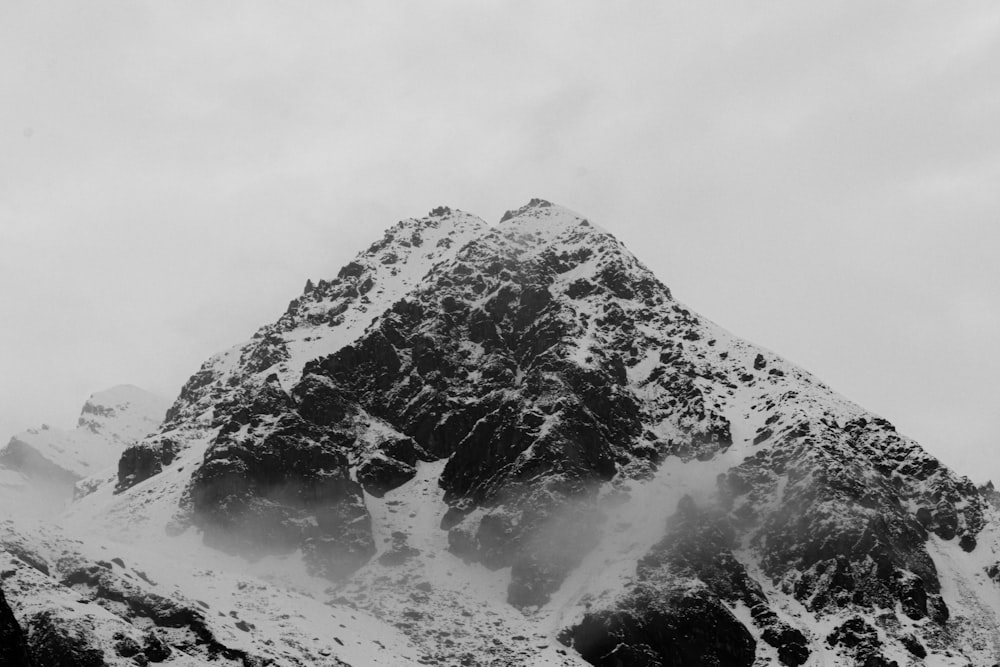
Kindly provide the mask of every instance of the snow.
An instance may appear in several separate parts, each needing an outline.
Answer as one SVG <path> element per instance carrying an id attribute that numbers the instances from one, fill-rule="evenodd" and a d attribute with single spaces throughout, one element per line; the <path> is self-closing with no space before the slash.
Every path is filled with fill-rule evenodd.
<path id="1" fill-rule="evenodd" d="M 6 448 L 27 447 L 52 464 L 79 478 L 88 476 L 107 467 L 116 465 L 122 450 L 129 444 L 153 431 L 161 423 L 169 402 L 160 397 L 130 385 L 122 385 L 92 395 L 85 403 L 76 427 L 72 431 L 45 426 L 16 434 Z"/>
<path id="2" fill-rule="evenodd" d="M 330 582 L 310 579 L 293 557 L 254 563 L 204 547 L 196 535 L 161 538 L 139 544 L 124 544 L 95 538 L 92 534 L 66 533 L 50 525 L 44 533 L 23 525 L 12 532 L 54 562 L 79 554 L 90 560 L 120 559 L 131 572 L 134 566 L 141 570 L 142 588 L 205 611 L 205 618 L 214 634 L 224 645 L 274 660 L 280 666 L 326 664 L 335 657 L 353 665 L 416 666 L 419 653 L 405 635 L 361 610 L 325 602 L 322 591 Z M 102 644 L 113 646 L 112 632 L 130 632 L 130 625 L 99 607 L 77 603 L 79 596 L 16 559 L 8 559 L 20 579 L 5 578 L 4 587 L 17 617 L 23 619 L 56 605 L 94 627 L 109 629 L 98 634 Z M 177 664 L 203 665 L 203 658 Z M 250 624 L 251 632 L 238 627 L 240 623 Z M 135 664 L 115 661 L 108 664 Z"/>
<path id="3" fill-rule="evenodd" d="M 448 550 L 448 534 L 439 527 L 447 507 L 437 482 L 446 461 L 419 463 L 416 478 L 378 499 L 366 494 L 366 502 L 372 515 L 375 537 L 380 553 L 346 584 L 335 591 L 335 597 L 343 596 L 360 606 L 372 608 L 378 617 L 405 624 L 407 619 L 420 618 L 422 622 L 406 629 L 411 639 L 428 654 L 449 664 L 467 654 L 476 656 L 476 665 L 522 665 L 536 667 L 586 665 L 557 641 L 553 632 L 540 631 L 536 622 L 505 603 L 510 568 L 492 571 L 479 564 L 466 563 Z M 406 545 L 419 551 L 419 555 L 399 565 L 383 565 L 379 561 L 394 542 L 394 535 L 406 534 Z M 505 646 L 496 646 L 493 638 L 523 638 L 504 642 Z"/>
<path id="4" fill-rule="evenodd" d="M 342 314 L 343 322 L 336 327 L 320 326 L 298 326 L 286 334 L 290 358 L 279 366 L 278 374 L 286 388 L 298 380 L 303 366 L 310 360 L 331 354 L 356 340 L 373 320 L 415 287 L 434 265 L 448 260 L 484 230 L 486 223 L 475 216 L 455 210 L 440 217 L 404 220 L 400 223 L 391 245 L 374 256 L 367 251 L 358 255 L 354 261 L 363 264 L 370 271 L 374 285 L 365 297 Z M 398 241 L 415 232 L 423 238 L 420 246 L 401 245 Z M 399 259 L 388 268 L 379 261 L 389 251 Z M 328 302 L 309 306 L 314 311 L 330 306 Z M 446 249 L 437 245 L 446 240 L 450 243 Z"/>
<path id="5" fill-rule="evenodd" d="M 165 408 L 125 387 L 95 395 L 76 430 L 44 429 L 21 434 L 34 449 L 81 477 L 92 492 L 68 508 L 60 529 L 16 528 L 55 557 L 78 550 L 91 558 L 120 557 L 145 571 L 163 594 L 208 604 L 214 629 L 224 643 L 273 658 L 277 665 L 330 664 L 335 658 L 353 665 L 455 664 L 471 658 L 476 665 L 583 665 L 579 656 L 559 644 L 555 635 L 595 608 L 610 607 L 634 579 L 637 561 L 664 537 L 666 521 L 686 494 L 700 504 L 712 502 L 719 475 L 775 442 L 753 443 L 765 426 L 778 430 L 804 420 L 833 419 L 839 422 L 872 415 L 778 355 L 745 342 L 688 310 L 663 291 L 657 295 L 670 315 L 638 326 L 631 334 L 639 353 L 627 365 L 628 388 L 645 406 L 671 398 L 660 385 L 645 384 L 665 349 L 680 350 L 706 408 L 729 421 L 733 444 L 705 462 L 668 456 L 649 479 L 615 479 L 602 490 L 603 537 L 543 607 L 522 612 L 505 603 L 511 568 L 492 570 L 451 554 L 441 520 L 448 509 L 437 481 L 447 462 L 418 463 L 415 478 L 381 498 L 365 495 L 378 551 L 371 561 L 347 581 L 336 584 L 310 576 L 299 553 L 250 561 L 205 547 L 201 534 L 184 520 L 186 490 L 214 437 L 212 401 L 276 372 L 286 390 L 296 383 L 306 363 L 357 341 L 395 301 L 433 285 L 432 276 L 450 272 L 488 245 L 528 261 L 541 260 L 546 253 L 587 251 L 579 265 L 555 276 L 550 290 L 580 326 L 564 358 L 586 368 L 608 349 L 613 332 L 597 324 L 609 302 L 632 314 L 647 306 L 636 300 L 565 296 L 573 283 L 608 267 L 623 271 L 631 281 L 656 279 L 609 234 L 568 209 L 536 201 L 494 227 L 458 210 L 399 222 L 381 241 L 354 258 L 371 287 L 358 298 L 306 292 L 276 324 L 262 328 L 253 339 L 213 357 L 201 368 L 212 377 L 203 397 L 187 405 L 193 412 L 162 434 L 183 444 L 178 457 L 159 474 L 116 496 L 114 466 L 122 446 L 156 428 L 136 416 Z M 974 665 L 991 665 L 1000 658 L 1000 595 L 984 570 L 1000 560 L 1000 519 L 993 515 L 974 553 L 933 537 L 927 545 L 944 585 L 942 593 L 953 614 L 947 631 L 961 638 Z M 825 639 L 846 617 L 834 614 L 817 616 L 760 571 L 753 548 L 745 545 L 734 554 L 762 587 L 779 618 L 808 635 L 812 652 L 806 667 L 849 664 Z M 81 619 L 95 611 L 82 608 L 55 585 L 19 565 L 17 584 L 24 590 L 47 590 L 34 607 L 22 593 L 16 613 L 23 617 L 46 605 L 64 604 Z M 401 435 L 388 424 L 362 412 L 356 464 L 383 440 Z M 250 374 L 245 359 L 265 335 L 278 337 L 288 356 Z M 23 496 L 27 482 L 23 474 L 0 468 L 0 504 Z M 730 609 L 758 639 L 758 665 L 775 664 L 776 652 L 762 641 L 746 607 L 738 603 Z M 663 442 L 682 436 L 677 423 L 670 418 L 643 425 Z M 886 654 L 902 666 L 914 663 L 901 644 L 880 628 Z M 931 647 L 925 665 L 960 665 L 964 659 Z M 674 327 L 683 312 L 693 337 L 676 346 Z M 474 361 L 485 354 L 481 346 L 467 342 L 462 348 Z M 785 478 L 780 478 L 772 502 L 779 503 Z M 764 369 L 753 369 L 757 354 L 767 363 Z M 235 625 L 241 621 L 255 626 L 249 634 Z M 101 617 L 100 623 L 117 628 L 117 620 Z M 908 622 L 906 628 L 920 635 L 922 626 Z M 479 509 L 466 519 L 472 524 L 485 510 Z M 873 627 L 880 627 L 873 614 L 863 615 Z M 556 417 L 545 418 L 543 434 Z M 421 244 L 409 241 L 418 232 Z"/>
<path id="6" fill-rule="evenodd" d="M 959 548 L 955 540 L 945 541 L 932 535 L 928 543 L 928 550 L 934 561 L 942 587 L 941 593 L 951 613 L 947 627 L 960 638 L 967 657 L 975 664 L 991 665 L 1000 661 L 1000 599 L 995 584 L 986 576 L 986 567 L 998 562 L 996 535 L 997 530 L 995 522 L 980 535 L 985 547 L 968 554 Z"/>

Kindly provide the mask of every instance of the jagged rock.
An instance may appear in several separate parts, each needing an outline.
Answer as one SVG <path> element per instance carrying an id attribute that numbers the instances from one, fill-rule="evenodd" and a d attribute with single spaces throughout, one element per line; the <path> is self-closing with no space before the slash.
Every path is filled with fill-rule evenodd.
<path id="1" fill-rule="evenodd" d="M 176 453 L 176 444 L 168 438 L 162 438 L 157 440 L 144 442 L 129 447 L 123 452 L 118 464 L 118 482 L 115 488 L 115 493 L 120 493 L 159 473 L 174 460 Z"/>
<path id="2" fill-rule="evenodd" d="M 689 665 L 702 665 L 714 667 L 750 667 L 754 662 L 756 642 L 743 625 L 717 600 L 698 592 L 694 593 L 638 590 L 617 610 L 588 614 L 580 624 L 560 636 L 560 640 L 574 648 L 588 662 L 599 667 L 616 667 L 620 665 L 643 667 L 685 667 Z"/>
<path id="3" fill-rule="evenodd" d="M 375 551 L 370 529 L 370 520 L 359 485 L 350 479 L 348 460 L 345 452 L 351 441 L 338 432 L 323 429 L 292 412 L 286 412 L 274 421 L 245 432 L 237 421 L 222 430 L 205 457 L 205 463 L 192 478 L 191 497 L 196 522 L 206 530 L 206 540 L 226 550 L 248 552 L 286 552 L 301 547 L 315 571 L 335 578 L 345 576 L 367 561 Z M 274 402 L 264 401 L 267 405 L 281 412 Z"/>
<path id="4" fill-rule="evenodd" d="M 29 656 L 27 643 L 22 630 L 9 607 L 3 593 L 0 588 L 0 663 L 6 667 L 32 667 L 33 664 Z"/>
<path id="5" fill-rule="evenodd" d="M 853 656 L 856 665 L 860 667 L 898 667 L 897 663 L 884 657 L 880 651 L 882 644 L 878 637 L 878 632 L 860 617 L 852 617 L 836 628 L 826 639 L 827 643 L 833 647 L 843 647 L 849 655 Z"/>
<path id="6" fill-rule="evenodd" d="M 736 532 L 725 516 L 697 507 L 691 496 L 684 496 L 678 505 L 677 512 L 668 520 L 666 536 L 637 563 L 637 578 L 645 587 L 672 587 L 676 581 L 696 581 L 706 588 L 700 595 L 733 604 L 741 604 L 750 609 L 753 621 L 765 642 L 776 648 L 782 664 L 794 667 L 805 663 L 811 653 L 808 640 L 803 633 L 780 619 L 770 606 L 770 602 L 759 584 L 750 577 L 745 568 L 734 556 L 732 551 L 736 546 Z"/>
<path id="7" fill-rule="evenodd" d="M 912 634 L 905 634 L 900 637 L 900 641 L 907 650 L 916 657 L 922 659 L 927 656 L 927 650 Z"/>
<path id="8" fill-rule="evenodd" d="M 87 634 L 80 626 L 69 623 L 49 612 L 42 612 L 29 620 L 27 626 L 27 634 L 30 653 L 37 664 L 54 667 L 105 667 L 104 654 L 96 638 Z"/>
<path id="9" fill-rule="evenodd" d="M 385 493 L 402 485 L 414 477 L 416 470 L 413 465 L 402 462 L 396 459 L 382 456 L 374 456 L 357 468 L 357 480 L 367 492 L 376 497 L 382 497 Z"/>
<path id="10" fill-rule="evenodd" d="M 305 418 L 319 425 L 325 425 L 336 424 L 345 418 L 353 410 L 350 402 L 344 398 L 336 386 L 327 378 L 314 374 L 307 374 L 294 388 L 293 393 L 299 413 Z"/>

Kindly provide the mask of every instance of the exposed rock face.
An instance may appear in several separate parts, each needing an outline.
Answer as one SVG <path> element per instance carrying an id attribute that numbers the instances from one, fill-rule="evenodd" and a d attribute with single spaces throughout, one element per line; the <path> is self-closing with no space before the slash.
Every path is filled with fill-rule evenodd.
<path id="1" fill-rule="evenodd" d="M 339 431 L 317 425 L 296 414 L 291 399 L 276 382 L 270 382 L 253 400 L 254 411 L 239 412 L 219 433 L 206 454 L 204 463 L 193 477 L 190 493 L 196 523 L 207 529 L 207 540 L 229 551 L 247 553 L 303 549 L 316 572 L 336 578 L 351 573 L 375 553 L 369 518 L 359 484 L 351 480 L 347 455 L 353 438 Z"/>
<path id="2" fill-rule="evenodd" d="M 753 664 L 756 643 L 746 627 L 731 614 L 730 606 L 742 605 L 748 609 L 759 635 L 776 650 L 780 663 L 796 667 L 806 662 L 810 654 L 807 637 L 780 619 L 772 609 L 768 597 L 732 553 L 737 546 L 736 534 L 723 515 L 698 510 L 690 496 L 685 496 L 668 523 L 666 536 L 637 563 L 636 586 L 613 611 L 603 610 L 585 616 L 579 624 L 565 633 L 564 638 L 594 664 L 645 664 L 656 665 L 689 664 L 700 649 L 709 664 Z M 674 629 L 665 638 L 658 634 L 664 626 Z M 691 619 L 695 616 L 703 616 L 704 625 Z"/>
<path id="3" fill-rule="evenodd" d="M 2 589 L 0 589 L 0 664 L 11 667 L 31 667 L 32 663 L 29 657 L 27 645 L 24 635 L 6 601 Z"/>
<path id="4" fill-rule="evenodd" d="M 856 665 L 867 667 L 898 667 L 898 663 L 885 657 L 880 650 L 882 643 L 879 639 L 877 630 L 866 622 L 863 618 L 856 616 L 849 619 L 834 630 L 826 639 L 829 646 L 842 649 L 843 653 L 853 658 Z"/>
<path id="5" fill-rule="evenodd" d="M 66 622 L 51 612 L 42 612 L 31 619 L 28 625 L 28 633 L 32 653 L 40 664 L 56 667 L 106 667 L 103 652 L 90 635 L 82 628 Z"/>
<path id="6" fill-rule="evenodd" d="M 178 529 L 195 526 L 210 545 L 248 555 L 301 552 L 312 572 L 338 581 L 339 598 L 388 616 L 418 642 L 436 614 L 404 606 L 456 601 L 436 584 L 404 598 L 398 587 L 427 573 L 435 557 L 504 580 L 505 600 L 598 665 L 802 665 L 836 655 L 837 664 L 888 665 L 889 655 L 962 656 L 974 665 L 1000 661 L 1000 645 L 985 638 L 1000 625 L 987 594 L 957 606 L 941 582 L 981 571 L 962 591 L 1000 580 L 993 489 L 976 490 L 882 420 L 842 398 L 807 373 L 731 335 L 691 312 L 617 240 L 582 217 L 535 199 L 491 228 L 463 213 L 439 208 L 423 219 L 403 221 L 329 280 L 312 281 L 275 324 L 262 328 L 249 343 L 211 359 L 185 385 L 160 432 L 129 449 L 119 463 L 117 507 L 139 507 L 143 494 L 180 499 Z M 476 659 L 451 649 L 433 659 L 449 664 Z"/>
<path id="7" fill-rule="evenodd" d="M 983 525 L 983 503 L 969 481 L 956 478 L 928 456 L 900 438 L 886 421 L 860 419 L 841 426 L 828 420 L 802 424 L 776 438 L 772 448 L 746 460 L 722 479 L 723 494 L 738 515 L 763 523 L 753 536 L 762 554 L 761 566 L 769 576 L 784 581 L 797 598 L 814 611 L 858 605 L 871 609 L 899 604 L 906 616 L 914 620 L 929 618 L 940 625 L 949 619 L 935 566 L 925 547 L 930 527 L 946 540 L 959 536 L 972 542 Z M 779 509 L 759 518 L 752 508 L 764 506 L 767 497 L 780 501 Z M 931 502 L 936 511 L 925 510 Z"/>
<path id="8" fill-rule="evenodd" d="M 640 589 L 631 595 L 617 609 L 598 612 L 587 617 L 563 637 L 589 662 L 600 667 L 616 667 L 620 665 L 634 665 L 642 667 L 686 667 L 690 665 L 703 665 L 715 667 L 751 667 L 755 656 L 755 641 L 743 625 L 722 605 L 704 593 L 657 589 L 653 590 Z"/>
<path id="9" fill-rule="evenodd" d="M 732 443 L 726 418 L 706 405 L 690 365 L 634 333 L 665 316 L 683 321 L 691 316 L 674 304 L 668 290 L 625 254 L 614 239 L 580 218 L 561 219 L 561 210 L 536 201 L 461 250 L 451 263 L 439 265 L 423 280 L 425 285 L 394 305 L 366 335 L 327 358 L 306 365 L 305 374 L 326 377 L 339 392 L 410 437 L 434 457 L 449 458 L 440 481 L 449 503 L 458 510 L 485 507 L 474 525 L 471 519 L 452 527 L 454 549 L 491 567 L 513 566 L 510 600 L 519 606 L 543 605 L 596 538 L 595 525 L 581 505 L 592 504 L 598 487 L 622 469 L 640 471 L 665 456 L 708 457 Z M 642 395 L 629 385 L 629 372 L 646 346 L 654 346 L 662 364 Z M 561 534 L 559 540 L 545 539 L 554 518 L 568 512 L 584 519 L 573 523 L 575 534 Z M 653 430 L 643 433 L 643 417 L 673 437 L 660 439 Z M 585 289 L 571 274 L 594 276 Z"/>
<path id="10" fill-rule="evenodd" d="M 161 472 L 165 466 L 169 465 L 175 457 L 175 444 L 167 438 L 160 439 L 139 443 L 128 448 L 123 453 L 118 463 L 118 483 L 116 490 L 120 491 L 135 485 Z"/>

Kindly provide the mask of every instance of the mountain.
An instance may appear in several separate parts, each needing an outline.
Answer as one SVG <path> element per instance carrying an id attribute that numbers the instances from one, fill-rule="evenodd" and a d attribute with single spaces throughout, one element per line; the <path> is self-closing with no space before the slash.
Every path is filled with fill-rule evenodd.
<path id="1" fill-rule="evenodd" d="M 38 491 L 44 488 L 53 501 L 59 503 L 72 497 L 74 485 L 81 480 L 116 464 L 125 448 L 155 430 L 162 422 L 169 402 L 164 399 L 132 385 L 122 385 L 91 395 L 84 404 L 75 428 L 69 431 L 45 425 L 14 435 L 0 451 L 0 486 L 7 490 Z"/>
<path id="2" fill-rule="evenodd" d="M 10 520 L 0 525 L 0 543 L 10 556 L 0 584 L 34 654 L 55 642 L 104 665 L 148 661 L 249 664 L 632 665 L 992 665 L 1000 660 L 1000 522 L 993 488 L 976 489 L 892 427 L 779 356 L 736 337 L 689 309 L 611 234 L 570 210 L 534 199 L 494 225 L 447 207 L 399 223 L 330 279 L 310 282 L 275 323 L 261 328 L 250 340 L 208 360 L 184 387 L 157 431 L 124 450 L 116 474 L 89 478 L 59 527 L 39 528 Z M 104 614 L 82 625 L 73 604 Z"/>

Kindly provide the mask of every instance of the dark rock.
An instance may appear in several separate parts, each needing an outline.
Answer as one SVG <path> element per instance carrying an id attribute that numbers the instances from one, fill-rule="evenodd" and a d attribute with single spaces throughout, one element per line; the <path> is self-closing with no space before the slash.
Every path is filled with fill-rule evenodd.
<path id="1" fill-rule="evenodd" d="M 32 667 L 33 663 L 29 656 L 28 645 L 23 632 L 7 603 L 1 588 L 0 590 L 0 665 L 7 667 Z"/>
<path id="2" fill-rule="evenodd" d="M 416 470 L 412 465 L 390 458 L 379 456 L 371 457 L 357 469 L 357 479 L 366 492 L 380 499 L 386 493 L 406 483 L 415 476 Z"/>
<path id="3" fill-rule="evenodd" d="M 446 511 L 442 518 L 440 525 L 441 530 L 449 531 L 460 523 L 469 513 L 473 509 L 470 507 L 454 506 L 450 506 Z"/>
<path id="4" fill-rule="evenodd" d="M 142 647 L 133 639 L 119 633 L 115 638 L 114 649 L 117 655 L 128 658 L 138 655 L 142 652 Z"/>
<path id="5" fill-rule="evenodd" d="M 49 564 L 37 553 L 31 550 L 24 545 L 12 542 L 4 542 L 3 547 L 6 551 L 34 569 L 43 574 L 48 576 L 50 572 Z"/>
<path id="6" fill-rule="evenodd" d="M 351 402 L 344 397 L 339 389 L 330 379 L 320 375 L 310 373 L 303 376 L 302 380 L 294 387 L 292 394 L 296 402 L 299 413 L 306 419 L 318 425 L 329 425 L 338 423 L 352 412 Z"/>
<path id="7" fill-rule="evenodd" d="M 876 630 L 861 617 L 856 616 L 849 619 L 835 629 L 826 639 L 827 643 L 832 647 L 842 647 L 848 654 L 853 656 L 856 664 L 862 667 L 898 667 L 897 662 L 886 659 L 880 651 L 882 645 Z"/>
<path id="8" fill-rule="evenodd" d="M 151 441 L 144 441 L 126 448 L 119 459 L 118 468 L 118 482 L 115 488 L 114 493 L 120 493 L 143 481 L 152 477 L 162 472 L 163 468 L 173 462 L 176 455 L 176 446 L 173 440 L 166 437 Z"/>
<path id="9" fill-rule="evenodd" d="M 338 278 L 343 279 L 360 277 L 366 271 L 366 267 L 359 263 L 352 261 L 342 267 L 338 273 Z"/>
<path id="10" fill-rule="evenodd" d="M 150 662 L 158 663 L 166 660 L 171 656 L 172 651 L 168 645 L 154 632 L 150 631 L 145 634 L 144 638 L 143 653 Z"/>
<path id="11" fill-rule="evenodd" d="M 411 438 L 404 437 L 402 438 L 395 438 L 384 441 L 378 445 L 378 450 L 386 456 L 411 466 L 415 466 L 418 461 L 431 461 L 435 459 L 421 447 Z"/>
<path id="12" fill-rule="evenodd" d="M 375 551 L 368 514 L 359 485 L 351 480 L 345 449 L 352 441 L 343 435 L 308 422 L 292 412 L 288 412 L 261 432 L 248 434 L 247 439 L 233 439 L 236 432 L 222 432 L 206 453 L 205 462 L 192 478 L 191 497 L 196 522 L 205 529 L 206 541 L 226 550 L 245 553 L 284 552 L 301 547 L 314 570 L 326 576 L 341 577 L 360 567 Z"/>
<path id="13" fill-rule="evenodd" d="M 87 633 L 83 627 L 60 618 L 48 611 L 43 611 L 30 619 L 27 624 L 27 631 L 29 651 L 36 665 L 48 667 L 105 667 L 104 653 L 97 644 L 97 638 Z"/>
<path id="14" fill-rule="evenodd" d="M 617 667 L 623 665 L 642 667 L 685 667 L 689 665 L 701 665 L 715 667 L 750 667 L 754 662 L 756 643 L 745 627 L 720 602 L 696 593 L 691 594 L 675 593 L 666 597 L 659 593 L 638 590 L 628 601 L 626 606 L 619 610 L 587 614 L 581 623 L 560 635 L 560 640 L 576 649 L 585 660 L 600 667 Z"/>
<path id="15" fill-rule="evenodd" d="M 847 648 L 854 648 L 866 644 L 879 644 L 877 631 L 872 627 L 861 617 L 852 617 L 836 628 L 826 639 L 827 643 L 831 646 L 843 646 Z"/>
<path id="16" fill-rule="evenodd" d="M 802 632 L 783 623 L 775 618 L 770 620 L 761 635 L 765 642 L 777 649 L 779 660 L 782 664 L 791 667 L 797 667 L 805 663 L 810 655 L 809 642 Z"/>
<path id="17" fill-rule="evenodd" d="M 386 566 L 393 567 L 401 565 L 420 554 L 420 550 L 409 546 L 407 543 L 407 537 L 406 533 L 396 532 L 392 534 L 392 545 L 378 558 L 378 562 Z"/>
<path id="18" fill-rule="evenodd" d="M 927 657 L 927 650 L 912 634 L 905 634 L 899 637 L 900 641 L 907 650 L 916 657 L 921 659 Z"/>

